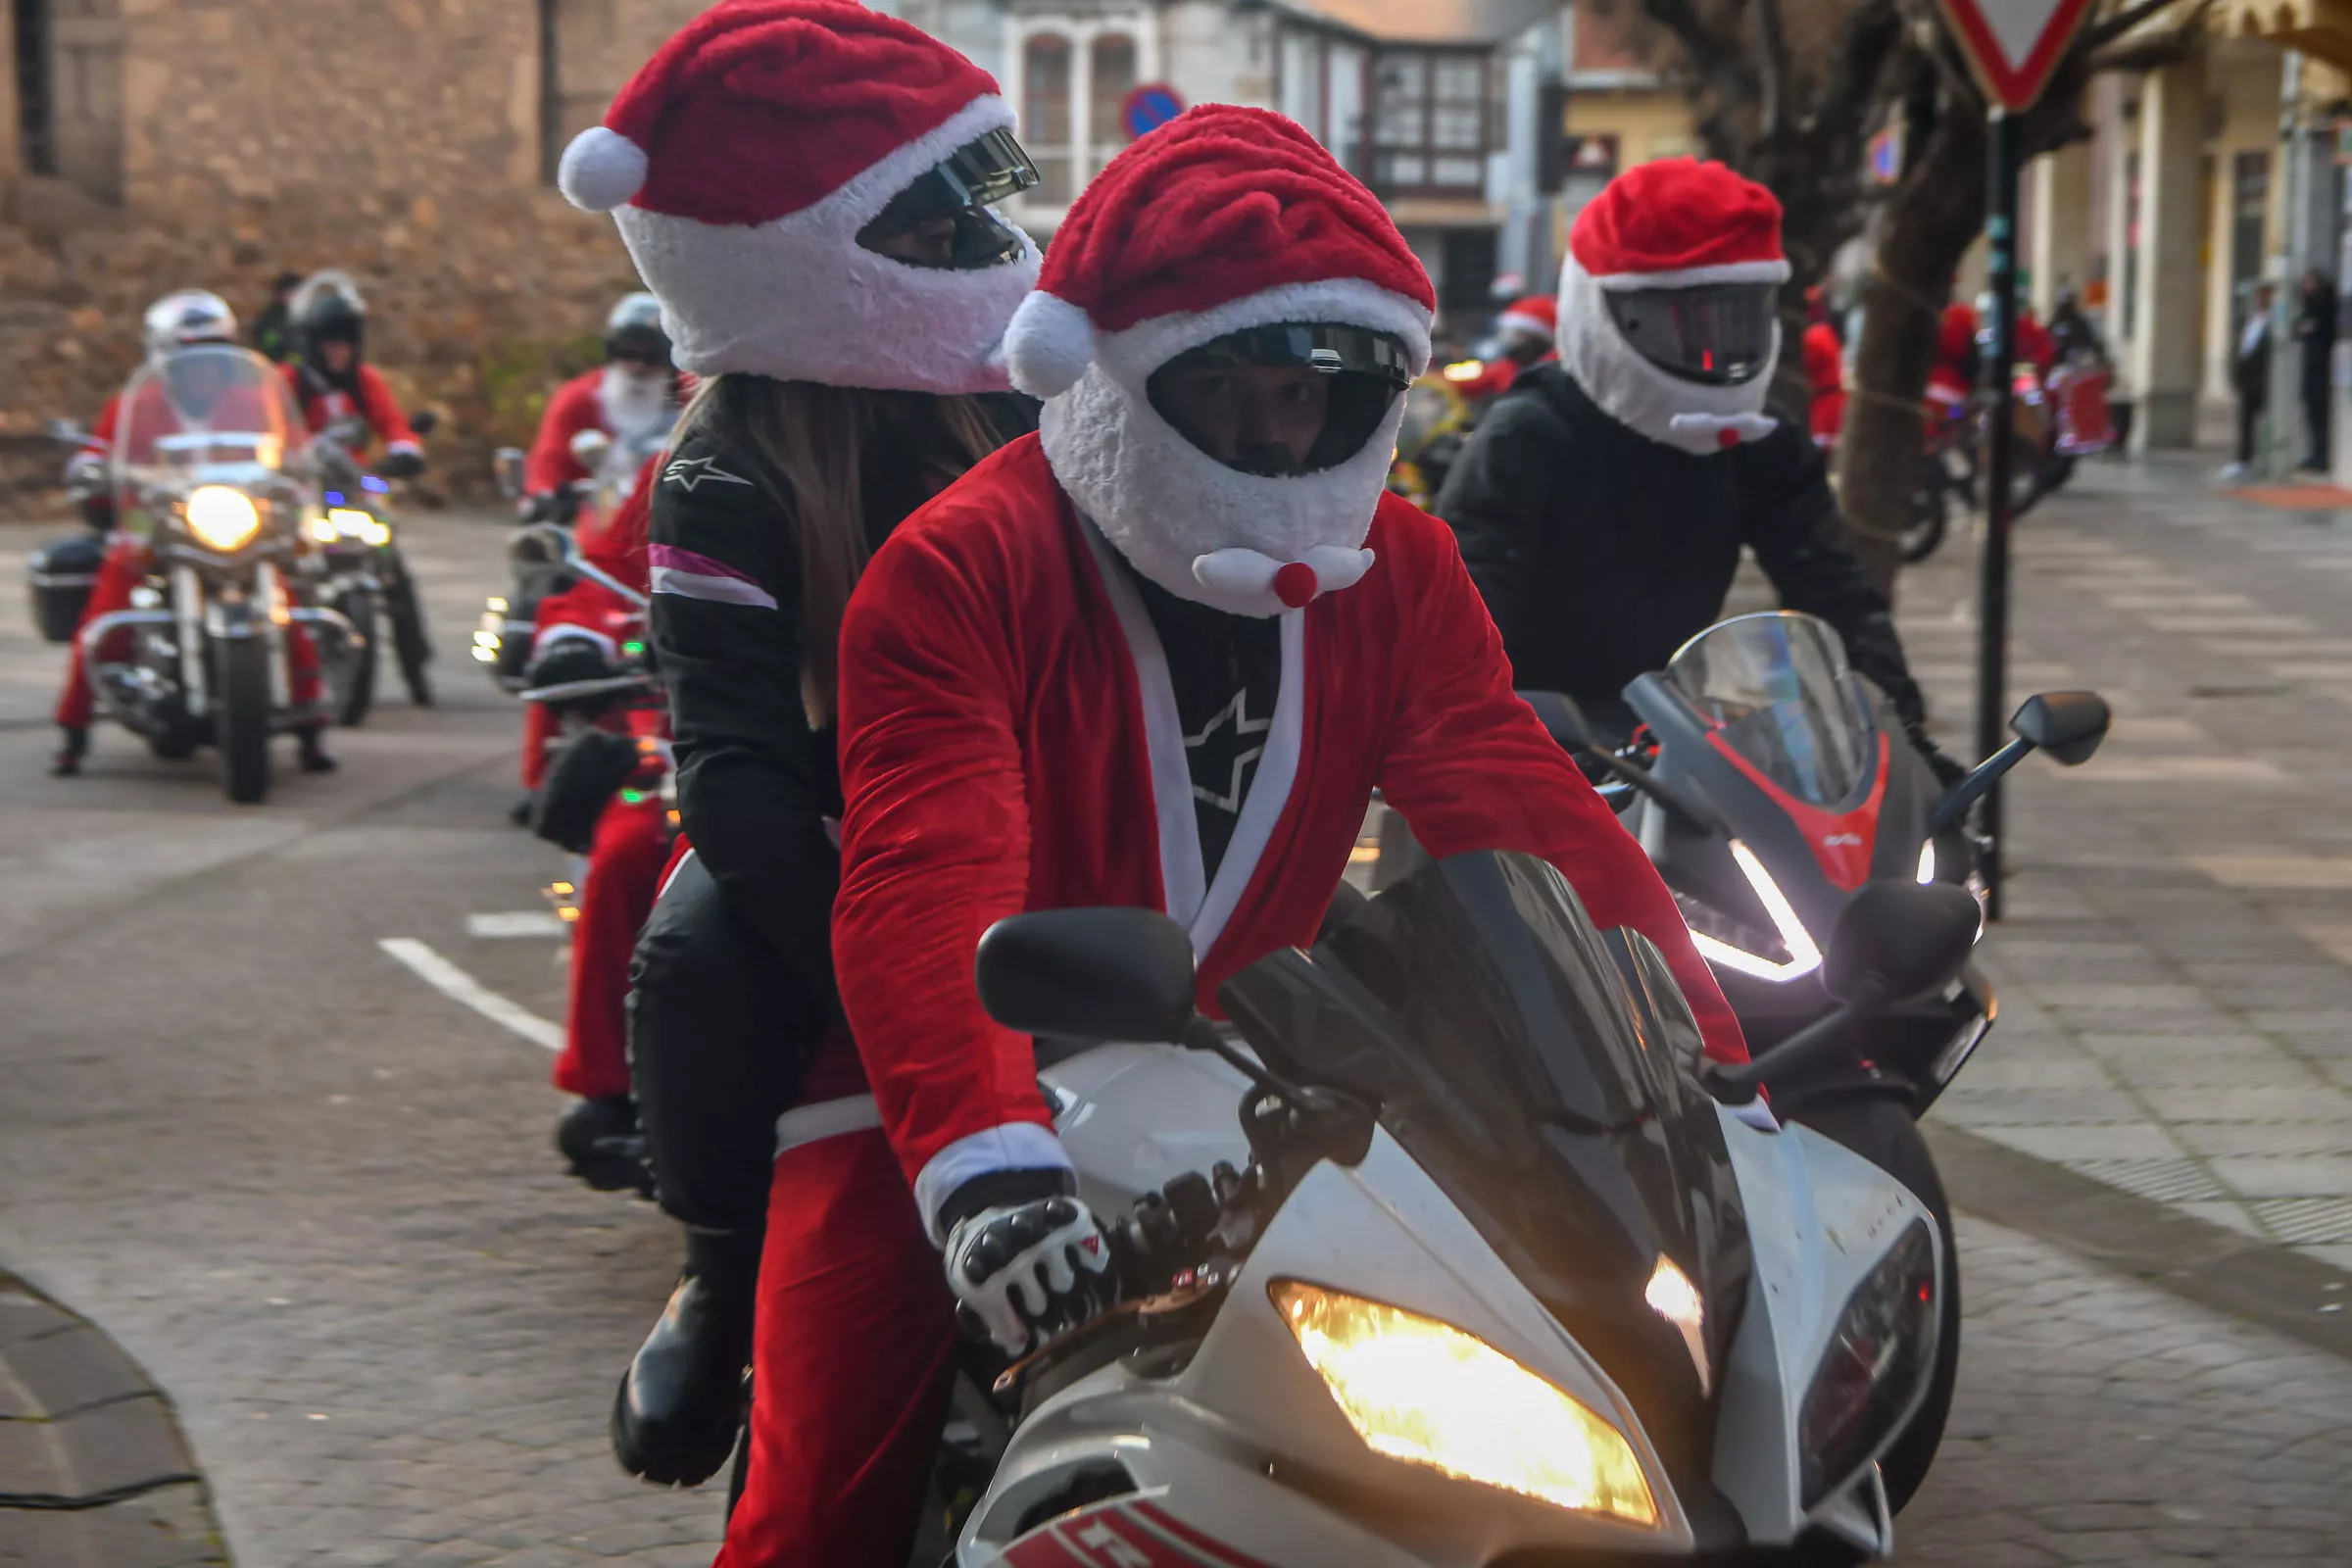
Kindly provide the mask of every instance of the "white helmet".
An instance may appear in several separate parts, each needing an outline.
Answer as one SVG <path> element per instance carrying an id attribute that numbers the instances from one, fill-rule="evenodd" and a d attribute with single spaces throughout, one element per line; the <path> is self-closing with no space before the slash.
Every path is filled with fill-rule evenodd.
<path id="1" fill-rule="evenodd" d="M 161 298 L 146 310 L 143 320 L 144 345 L 150 360 L 159 360 L 175 349 L 192 344 L 211 342 L 235 343 L 239 326 L 233 310 L 218 295 L 202 289 L 183 289 Z"/>

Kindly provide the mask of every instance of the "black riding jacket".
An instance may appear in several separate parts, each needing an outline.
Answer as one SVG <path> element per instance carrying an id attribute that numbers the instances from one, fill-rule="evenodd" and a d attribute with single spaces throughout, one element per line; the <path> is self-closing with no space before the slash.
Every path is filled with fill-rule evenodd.
<path id="1" fill-rule="evenodd" d="M 1839 631 L 1854 668 L 1878 684 L 1913 727 L 1924 718 L 1923 699 L 1906 666 L 1886 601 L 1849 550 L 1822 460 L 1801 423 L 1786 420 L 1768 437 L 1719 455 L 1692 455 L 1643 436 L 1602 411 L 1559 365 L 1545 362 L 1524 371 L 1476 427 L 1434 506 L 1457 535 L 1467 566 L 1502 635 L 1519 688 L 1563 691 L 1611 728 L 1627 722 L 1619 694 L 1638 674 L 1661 668 L 1683 642 L 1718 619 L 1744 547 L 1752 551 L 1788 608 L 1819 616 Z"/>
<path id="2" fill-rule="evenodd" d="M 681 826 L 727 900 L 823 1005 L 834 1006 L 829 916 L 840 875 L 835 830 L 842 808 L 834 727 L 812 729 L 803 701 L 800 633 L 803 580 L 790 502 L 760 482 L 761 466 L 700 425 L 685 431 L 666 461 L 650 504 L 652 588 L 650 641 L 670 700 Z M 860 480 L 867 542 L 876 547 L 961 464 L 942 457 L 941 435 L 918 412 L 880 428 L 865 450 Z M 989 400 L 991 419 L 1006 439 L 1034 423 L 1033 405 L 1010 397 Z"/>

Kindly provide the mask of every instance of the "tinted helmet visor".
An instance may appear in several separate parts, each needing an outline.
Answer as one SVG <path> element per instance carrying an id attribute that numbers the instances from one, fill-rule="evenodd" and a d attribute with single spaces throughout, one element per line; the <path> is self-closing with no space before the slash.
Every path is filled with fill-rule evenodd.
<path id="1" fill-rule="evenodd" d="M 1733 385 L 1748 381 L 1766 369 L 1773 352 L 1778 285 L 1770 282 L 1740 282 L 1653 290 L 1606 290 L 1602 293 L 1615 325 L 1628 343 L 1659 368 L 1682 379 L 1705 385 Z"/>
<path id="2" fill-rule="evenodd" d="M 1017 260 L 1025 253 L 1023 236 L 989 209 L 1039 182 L 1039 173 L 1010 131 L 1000 128 L 967 143 L 911 181 L 857 236 L 860 247 L 917 266 L 953 270 L 978 270 Z"/>
<path id="3" fill-rule="evenodd" d="M 1412 377 L 1409 352 L 1395 334 L 1356 326 L 1329 323 L 1281 323 L 1237 331 L 1181 354 L 1153 372 L 1145 389 L 1155 410 L 1194 445 L 1218 457 L 1178 407 L 1177 383 L 1182 379 L 1196 385 L 1218 370 L 1244 372 L 1264 368 L 1312 371 L 1322 379 L 1326 410 L 1322 427 L 1302 462 L 1286 447 L 1250 441 L 1246 430 L 1236 457 L 1219 459 L 1240 471 L 1264 475 L 1314 473 L 1343 464 L 1363 450 Z"/>

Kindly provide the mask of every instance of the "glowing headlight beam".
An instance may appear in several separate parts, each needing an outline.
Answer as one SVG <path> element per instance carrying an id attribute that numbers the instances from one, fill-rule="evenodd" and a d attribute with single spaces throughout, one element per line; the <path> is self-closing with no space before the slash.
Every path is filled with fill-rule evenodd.
<path id="1" fill-rule="evenodd" d="M 1776 982 L 1788 982 L 1820 967 L 1823 955 L 1767 870 L 1741 840 L 1733 839 L 1727 844 L 1735 860 L 1755 893 L 1790 956 L 1783 963 L 1746 951 L 1693 929 L 1692 941 L 1704 958 L 1734 971 Z"/>
<path id="2" fill-rule="evenodd" d="M 233 552 L 251 540 L 260 528 L 260 514 L 252 499 L 238 490 L 222 485 L 199 486 L 188 496 L 184 513 L 187 528 L 205 545 L 219 552 Z"/>
<path id="3" fill-rule="evenodd" d="M 1600 1514 L 1646 1529 L 1658 1525 L 1659 1509 L 1631 1443 L 1610 1421 L 1475 1336 L 1430 1317 L 1293 1280 L 1276 1280 L 1268 1289 L 1273 1304 L 1358 1437 L 1375 1452 L 1584 1513 Z"/>

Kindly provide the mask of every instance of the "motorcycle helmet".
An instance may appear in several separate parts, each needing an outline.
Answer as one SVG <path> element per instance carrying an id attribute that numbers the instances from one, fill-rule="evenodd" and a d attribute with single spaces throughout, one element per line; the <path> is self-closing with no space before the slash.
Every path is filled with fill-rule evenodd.
<path id="1" fill-rule="evenodd" d="M 1234 331 L 1174 356 L 1146 380 L 1146 395 L 1163 419 L 1194 446 L 1240 473 L 1270 477 L 1318 473 L 1353 458 L 1381 427 L 1395 402 L 1412 380 L 1411 355 L 1399 335 L 1372 328 L 1327 322 L 1287 322 Z"/>
<path id="2" fill-rule="evenodd" d="M 958 148 L 902 188 L 873 220 L 857 233 L 860 247 L 922 268 L 972 271 L 1011 263 L 1028 254 L 1025 238 L 994 210 L 994 206 L 1040 182 L 1039 172 L 1009 129 L 994 129 Z"/>
<path id="3" fill-rule="evenodd" d="M 238 321 L 231 308 L 218 295 L 202 289 L 180 289 L 154 302 L 143 315 L 143 341 L 150 363 L 158 362 L 174 350 L 191 344 L 208 342 L 234 343 L 238 336 Z"/>
<path id="4" fill-rule="evenodd" d="M 640 291 L 625 295 L 611 311 L 604 327 L 604 351 L 607 362 L 628 360 L 659 368 L 667 368 L 671 363 L 671 343 L 663 328 L 661 303 L 653 293 Z"/>
<path id="5" fill-rule="evenodd" d="M 1675 288 L 1607 290 L 1604 295 L 1612 320 L 1626 341 L 1654 367 L 1679 379 L 1704 385 L 1731 386 L 1748 383 L 1771 367 L 1777 350 L 1776 319 L 1778 283 L 1740 281 Z"/>
<path id="6" fill-rule="evenodd" d="M 314 369 L 327 373 L 318 350 L 325 342 L 338 341 L 351 344 L 353 365 L 364 359 L 364 330 L 368 306 L 354 281 L 346 272 L 331 270 L 313 274 L 297 290 L 290 304 L 290 313 L 302 342 L 304 358 Z"/>

